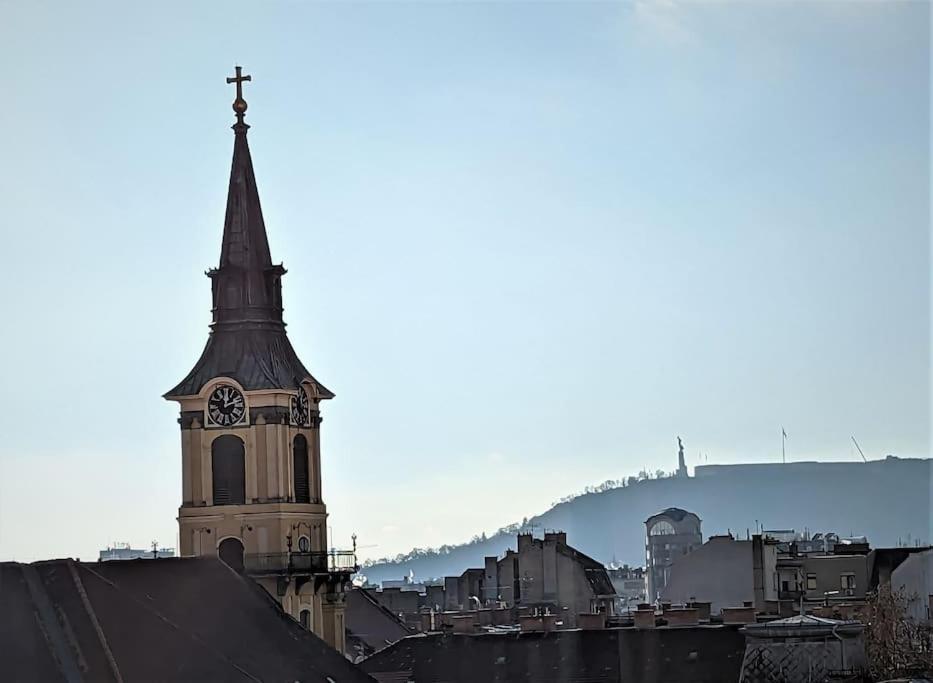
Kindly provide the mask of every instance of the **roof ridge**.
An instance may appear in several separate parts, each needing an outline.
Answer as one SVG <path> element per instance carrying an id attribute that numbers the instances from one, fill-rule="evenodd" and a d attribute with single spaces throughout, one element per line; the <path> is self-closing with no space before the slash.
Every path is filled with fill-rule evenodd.
<path id="1" fill-rule="evenodd" d="M 83 679 L 78 664 L 75 660 L 75 654 L 66 641 L 66 636 L 60 623 L 56 616 L 54 606 L 36 567 L 30 564 L 18 564 L 24 579 L 33 604 L 36 609 L 37 620 L 40 628 L 64 678 L 70 683 L 80 683 Z"/>
<path id="2" fill-rule="evenodd" d="M 69 570 L 69 573 L 76 588 L 82 605 L 96 635 L 105 657 L 117 682 L 122 683 L 123 679 L 113 653 L 111 649 L 76 568 L 76 563 L 70 559 L 66 561 Z"/>

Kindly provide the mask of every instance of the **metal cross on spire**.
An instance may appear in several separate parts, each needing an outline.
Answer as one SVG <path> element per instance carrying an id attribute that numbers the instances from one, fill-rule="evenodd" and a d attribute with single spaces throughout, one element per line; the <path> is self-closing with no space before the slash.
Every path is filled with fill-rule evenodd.
<path id="1" fill-rule="evenodd" d="M 251 75 L 242 75 L 242 66 L 235 66 L 236 75 L 233 77 L 226 77 L 227 84 L 236 83 L 236 98 L 231 106 L 236 114 L 238 123 L 242 125 L 244 115 L 247 109 L 247 103 L 243 97 L 242 88 L 242 82 L 251 81 Z"/>

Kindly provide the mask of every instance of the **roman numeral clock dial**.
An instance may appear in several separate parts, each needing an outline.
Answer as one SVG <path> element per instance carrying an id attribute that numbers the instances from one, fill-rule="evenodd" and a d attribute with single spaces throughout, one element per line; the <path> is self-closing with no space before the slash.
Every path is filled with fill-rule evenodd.
<path id="1" fill-rule="evenodd" d="M 220 384 L 211 392 L 208 402 L 208 414 L 211 421 L 215 424 L 221 426 L 229 426 L 239 423 L 245 417 L 245 400 L 241 392 L 231 385 Z"/>
<path id="2" fill-rule="evenodd" d="M 309 400 L 306 392 L 303 387 L 299 387 L 297 395 L 292 397 L 291 402 L 291 417 L 294 424 L 302 426 L 307 425 L 310 413 Z"/>

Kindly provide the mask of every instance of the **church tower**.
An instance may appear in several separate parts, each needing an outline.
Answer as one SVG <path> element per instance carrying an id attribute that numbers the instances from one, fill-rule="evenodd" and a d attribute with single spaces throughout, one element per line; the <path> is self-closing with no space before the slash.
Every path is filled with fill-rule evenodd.
<path id="1" fill-rule="evenodd" d="M 282 278 L 287 270 L 272 261 L 247 139 L 242 83 L 251 79 L 236 66 L 236 76 L 226 81 L 236 84 L 234 145 L 219 266 L 206 272 L 211 281 L 213 322 L 207 344 L 192 371 L 164 397 L 180 404 L 183 497 L 178 516 L 181 556 L 218 556 L 235 569 L 252 577 L 280 601 L 285 611 L 340 651 L 344 650 L 344 594 L 356 565 L 354 552 L 328 552 L 326 508 L 322 496 L 320 434 L 322 402 L 335 397 L 302 365 L 287 336 L 282 303 Z"/>

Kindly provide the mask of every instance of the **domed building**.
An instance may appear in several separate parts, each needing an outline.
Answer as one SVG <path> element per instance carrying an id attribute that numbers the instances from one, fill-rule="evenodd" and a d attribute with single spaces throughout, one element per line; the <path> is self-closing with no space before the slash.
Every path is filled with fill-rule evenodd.
<path id="1" fill-rule="evenodd" d="M 670 507 L 650 517 L 645 521 L 646 531 L 647 596 L 649 601 L 655 601 L 666 586 L 670 579 L 670 569 L 675 559 L 692 551 L 703 543 L 701 529 L 702 520 L 694 513 L 675 507 Z"/>

